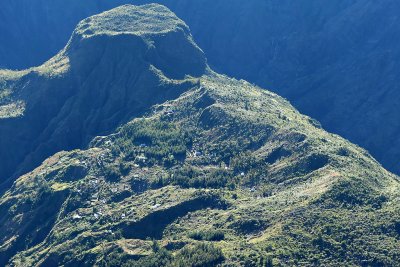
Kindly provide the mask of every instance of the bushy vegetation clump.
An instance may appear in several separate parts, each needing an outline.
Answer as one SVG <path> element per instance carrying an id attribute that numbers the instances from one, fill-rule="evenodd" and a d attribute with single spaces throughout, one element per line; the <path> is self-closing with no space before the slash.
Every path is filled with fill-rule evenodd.
<path id="1" fill-rule="evenodd" d="M 350 208 L 366 206 L 371 206 L 374 208 L 381 208 L 383 204 L 387 201 L 387 197 L 380 193 L 369 185 L 365 184 L 360 179 L 352 178 L 354 179 L 341 181 L 333 186 L 319 201 L 323 203 L 329 207 L 341 207 Z"/>
<path id="2" fill-rule="evenodd" d="M 129 267 L 185 267 L 189 266 L 196 267 L 213 267 L 223 262 L 225 259 L 222 251 L 211 244 L 204 243 L 200 243 L 192 246 L 187 246 L 180 250 L 175 254 L 172 253 L 164 248 L 160 248 L 158 245 L 154 246 L 151 254 L 136 260 L 124 257 L 119 254 L 114 254 L 109 257 L 105 266 L 116 267 L 118 266 Z"/>
<path id="3" fill-rule="evenodd" d="M 185 159 L 188 147 L 191 143 L 191 139 L 189 134 L 175 125 L 167 122 L 143 119 L 135 121 L 122 128 L 114 146 L 113 149 L 123 153 L 127 160 L 135 160 L 142 164 L 147 165 L 161 164 L 168 167 L 172 166 L 181 162 Z"/>
<path id="4" fill-rule="evenodd" d="M 189 237 L 196 240 L 201 241 L 220 241 L 224 239 L 225 237 L 225 235 L 223 231 L 219 230 L 209 230 L 205 231 L 197 231 L 189 234 Z"/>

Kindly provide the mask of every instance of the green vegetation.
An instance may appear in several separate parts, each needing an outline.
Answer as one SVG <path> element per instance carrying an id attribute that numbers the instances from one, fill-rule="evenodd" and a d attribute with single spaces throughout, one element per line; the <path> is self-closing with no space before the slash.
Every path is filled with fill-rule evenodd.
<path id="1" fill-rule="evenodd" d="M 356 206 L 365 206 L 370 205 L 374 208 L 379 209 L 389 199 L 384 195 L 379 193 L 370 186 L 363 183 L 358 179 L 354 178 L 352 180 L 342 181 L 334 185 L 331 190 L 321 197 L 320 201 L 323 202 L 325 201 L 328 207 L 342 207 L 353 208 Z"/>
<path id="2" fill-rule="evenodd" d="M 115 267 L 120 266 L 133 267 L 131 266 L 140 267 L 184 267 L 188 266 L 197 267 L 209 267 L 216 266 L 224 261 L 224 257 L 220 249 L 216 248 L 211 244 L 200 243 L 193 246 L 189 246 L 185 247 L 176 254 L 174 255 L 167 250 L 158 246 L 158 244 L 154 246 L 151 255 L 143 257 L 138 260 L 131 260 L 122 258 L 117 256 L 119 254 L 113 254 L 103 261 L 105 262 L 98 266 L 108 266 Z"/>
<path id="3" fill-rule="evenodd" d="M 216 230 L 210 230 L 208 231 L 197 231 L 190 234 L 189 237 L 195 240 L 202 241 L 219 241 L 224 240 L 225 237 L 224 232 Z"/>
<path id="4" fill-rule="evenodd" d="M 175 125 L 164 122 L 148 120 L 137 120 L 122 128 L 113 148 L 113 153 L 123 153 L 126 160 L 134 160 L 143 165 L 147 165 L 151 166 L 157 163 L 169 167 L 177 164 L 185 159 L 188 146 L 190 146 L 191 140 L 188 133 L 184 132 L 175 126 Z"/>
<path id="5" fill-rule="evenodd" d="M 143 102 L 144 108 L 140 110 L 125 109 L 120 112 L 113 110 L 94 124 L 109 123 L 117 114 L 126 112 L 132 120 L 106 136 L 95 138 L 87 149 L 60 152 L 45 160 L 38 168 L 18 178 L 0 198 L 0 231 L 3 235 L 0 241 L 0 265 L 21 266 L 197 266 L 244 266 L 248 267 L 283 266 L 396 266 L 400 260 L 400 187 L 398 177 L 389 173 L 362 149 L 335 135 L 327 133 L 307 117 L 300 114 L 286 101 L 276 95 L 246 83 L 216 74 L 209 70 L 202 76 L 195 79 L 186 75 L 174 80 L 144 64 L 139 70 L 146 73 L 138 79 L 147 83 L 128 83 L 125 74 L 115 89 L 135 88 L 132 102 L 124 102 L 120 99 L 109 105 L 124 103 L 129 107 L 138 105 L 137 101 L 153 90 L 160 95 L 156 102 Z M 101 54 L 107 63 L 104 67 L 123 62 L 128 64 L 120 70 L 128 71 L 136 59 L 115 62 L 114 54 Z M 118 10 L 107 14 L 104 26 L 107 31 L 118 23 Z M 109 99 L 127 93 L 123 91 L 101 91 Z M 111 48 L 116 39 L 108 34 L 100 37 L 108 41 Z M 94 111 L 85 108 L 81 110 L 90 114 Z M 167 92 L 172 92 L 168 98 L 161 97 Z M 96 73 L 97 69 L 91 65 L 91 73 Z M 124 121 L 125 115 L 116 121 Z M 81 120 L 71 120 L 78 124 Z"/>
<path id="6" fill-rule="evenodd" d="M 167 103 L 156 112 L 126 124 L 109 136 L 94 140 L 88 150 L 60 153 L 49 159 L 38 169 L 21 178 L 1 199 L 0 210 L 11 210 L 1 218 L 11 223 L 18 214 L 41 214 L 43 197 L 34 192 L 42 192 L 54 202 L 60 203 L 58 218 L 40 223 L 46 227 L 36 226 L 34 217 L 25 217 L 10 228 L 9 224 L 3 224 L 8 234 L 5 239 L 13 245 L 3 251 L 1 255 L 17 266 L 28 263 L 34 266 L 43 261 L 49 264 L 115 266 L 202 266 L 231 265 L 248 266 L 373 265 L 394 266 L 399 258 L 400 215 L 397 200 L 400 190 L 397 178 L 383 169 L 361 149 L 310 124 L 307 118 L 295 112 L 285 101 L 265 96 L 265 91 L 219 76 L 204 76 L 201 81 L 201 89 L 195 88 L 185 95 Z M 220 112 L 213 114 L 212 123 L 205 127 L 204 111 L 218 103 Z M 22 234 L 18 231 L 28 224 L 42 234 L 32 242 L 31 236 Z M 240 104 L 246 96 L 254 105 L 242 110 Z M 275 108 L 286 114 L 284 120 L 271 115 Z M 216 99 L 197 106 L 192 103 L 204 102 L 204 89 L 209 98 Z M 23 242 L 29 245 L 27 249 L 17 246 Z"/>
<path id="7" fill-rule="evenodd" d="M 235 179 L 231 172 L 224 170 L 220 169 L 216 169 L 206 172 L 200 170 L 190 166 L 185 166 L 180 168 L 171 175 L 171 178 L 167 178 L 162 184 L 169 184 L 178 185 L 187 188 L 193 187 L 194 188 L 222 188 L 227 186 L 231 188 L 235 186 Z"/>

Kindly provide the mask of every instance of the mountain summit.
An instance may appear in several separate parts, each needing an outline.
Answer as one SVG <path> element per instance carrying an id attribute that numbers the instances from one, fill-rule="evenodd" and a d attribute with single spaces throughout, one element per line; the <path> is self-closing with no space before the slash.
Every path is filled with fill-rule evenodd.
<path id="1" fill-rule="evenodd" d="M 203 53 L 193 41 L 187 26 L 165 7 L 158 5 L 133 6 L 125 5 L 82 21 L 74 32 L 68 44 L 60 53 L 40 67 L 18 72 L 8 71 L 0 71 L 0 157 L 3 161 L 0 171 L 0 183 L 11 177 L 31 170 L 47 157 L 58 151 L 85 147 L 93 137 L 113 130 L 123 122 L 146 110 L 153 105 L 175 97 L 193 85 L 188 77 L 199 77 L 206 71 L 206 60 Z"/>
<path id="2" fill-rule="evenodd" d="M 155 4 L 150 4 L 138 7 L 131 5 L 124 5 L 98 15 L 93 16 L 80 22 L 75 31 L 75 35 L 79 35 L 87 37 L 96 35 L 100 35 L 104 34 L 109 35 L 124 34 L 132 34 L 140 36 L 150 36 L 165 33 L 173 32 L 179 29 L 189 34 L 189 30 L 186 24 L 168 9 L 164 6 Z"/>
<path id="3" fill-rule="evenodd" d="M 395 266 L 400 260 L 400 187 L 398 177 L 386 171 L 364 150 L 338 136 L 324 131 L 316 121 L 299 113 L 285 99 L 242 80 L 237 80 L 213 72 L 207 65 L 203 54 L 193 41 L 185 24 L 162 6 L 147 5 L 142 7 L 124 6 L 85 20 L 79 24 L 66 48 L 43 66 L 22 72 L 5 71 L 1 75 L 0 158 L 6 162 L 1 170 L 3 176 L 13 175 L 0 198 L 0 265 L 23 266 L 251 266 Z"/>
<path id="4" fill-rule="evenodd" d="M 186 24 L 167 8 L 163 6 L 155 4 L 150 4 L 138 7 L 131 5 L 125 5 L 86 19 L 79 23 L 73 34 L 69 44 L 66 46 L 67 54 L 71 56 L 71 60 L 75 60 L 79 62 L 85 62 L 86 57 L 89 61 L 98 59 L 99 54 L 95 55 L 93 54 L 104 52 L 100 49 L 111 45 L 110 49 L 115 52 L 130 53 L 142 58 L 160 70 L 166 75 L 172 78 L 182 78 L 186 75 L 201 76 L 204 72 L 206 65 L 204 55 L 192 39 L 189 29 Z M 129 48 L 129 45 L 135 46 L 135 49 Z M 121 43 L 122 47 L 118 47 Z"/>

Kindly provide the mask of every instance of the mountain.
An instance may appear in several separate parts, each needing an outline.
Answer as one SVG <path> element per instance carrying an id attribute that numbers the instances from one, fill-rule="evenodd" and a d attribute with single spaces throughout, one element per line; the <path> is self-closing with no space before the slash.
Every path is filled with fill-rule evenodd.
<path id="1" fill-rule="evenodd" d="M 327 2 L 312 0 L 289 1 L 257 0 L 250 1 L 228 0 L 203 0 L 199 1 L 175 0 L 159 0 L 183 18 L 191 28 L 195 38 L 207 55 L 209 64 L 216 70 L 237 78 L 241 78 L 269 89 L 287 98 L 302 112 L 319 120 L 326 129 L 339 134 L 365 148 L 387 168 L 393 172 L 400 173 L 399 162 L 400 150 L 398 106 L 399 98 L 398 90 L 399 26 L 397 12 L 400 8 L 398 1 L 390 0 L 377 1 L 369 0 L 335 0 Z M 3 23 L 0 27 L 0 35 L 4 41 L 0 43 L 0 66 L 10 68 L 22 68 L 40 64 L 63 47 L 75 25 L 79 20 L 123 3 L 145 3 L 154 1 L 142 0 L 114 0 L 110 1 L 100 0 L 83 1 L 5 0 L 0 3 L 0 18 Z"/>
<path id="2" fill-rule="evenodd" d="M 387 171 L 363 149 L 338 136 L 324 131 L 316 121 L 300 113 L 281 97 L 242 80 L 238 80 L 216 73 L 209 68 L 202 50 L 194 43 L 186 24 L 165 7 L 153 4 L 141 6 L 125 5 L 81 21 L 64 49 L 42 66 L 21 72 L 2 71 L 1 109 L 2 152 L 27 153 L 38 162 L 53 150 L 63 150 L 49 157 L 38 167 L 17 179 L 0 197 L 0 265 L 27 266 L 396 266 L 400 260 L 399 178 Z M 17 146 L 18 150 L 11 151 L 21 131 L 25 131 L 37 146 Z M 12 157 L 4 154 L 0 158 L 5 161 Z M 33 168 L 22 163 L 19 168 Z M 37 126 L 30 133 L 32 122 Z"/>
<path id="3" fill-rule="evenodd" d="M 143 16 L 140 9 L 135 17 L 130 12 L 126 15 L 116 10 L 117 15 L 112 12 L 106 13 L 101 18 L 93 17 L 80 23 L 71 38 L 65 49 L 42 66 L 23 71 L 4 71 L 0 73 L 1 88 L 0 109 L 0 157 L 2 161 L 0 172 L 1 182 L 27 172 L 38 166 L 47 157 L 59 151 L 86 147 L 92 138 L 98 135 L 108 133 L 124 122 L 145 111 L 151 106 L 169 99 L 175 98 L 193 84 L 189 81 L 184 81 L 177 86 L 171 87 L 171 83 L 177 83 L 173 79 L 182 79 L 185 75 L 200 76 L 205 72 L 206 63 L 203 53 L 192 40 L 186 24 L 163 9 L 152 10 L 150 5 L 149 12 L 157 13 L 164 22 L 157 21 L 153 23 L 139 20 Z M 107 20 L 113 20 L 115 16 L 120 16 L 121 25 L 116 28 L 107 24 Z"/>

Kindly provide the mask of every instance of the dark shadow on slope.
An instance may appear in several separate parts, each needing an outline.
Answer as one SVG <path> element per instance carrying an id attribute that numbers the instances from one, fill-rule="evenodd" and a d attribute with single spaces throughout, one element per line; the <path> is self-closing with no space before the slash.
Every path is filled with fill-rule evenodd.
<path id="1" fill-rule="evenodd" d="M 203 109 L 207 108 L 212 105 L 215 104 L 216 101 L 215 100 L 209 93 L 205 91 L 201 95 L 194 103 L 194 107 L 198 109 Z"/>
<path id="2" fill-rule="evenodd" d="M 283 147 L 280 147 L 276 149 L 269 154 L 266 159 L 266 162 L 270 164 L 273 164 L 285 157 L 287 157 L 291 156 L 292 152 L 288 150 Z"/>
<path id="3" fill-rule="evenodd" d="M 313 154 L 301 160 L 299 164 L 298 163 L 294 171 L 296 173 L 299 175 L 305 175 L 311 173 L 324 167 L 329 164 L 329 158 L 327 155 L 317 154 Z"/>
<path id="4" fill-rule="evenodd" d="M 147 239 L 145 238 L 161 239 L 165 228 L 175 220 L 186 215 L 187 213 L 208 208 L 212 208 L 225 209 L 227 206 L 219 197 L 207 195 L 208 196 L 202 196 L 179 204 L 170 208 L 153 212 L 148 215 L 137 222 L 129 222 L 122 226 L 122 234 L 124 238 L 131 239 Z"/>
<path id="5" fill-rule="evenodd" d="M 17 228 L 15 233 L 16 239 L 11 246 L 4 250 L 0 251 L 0 266 L 6 266 L 7 262 L 17 253 L 29 247 L 32 247 L 44 241 L 47 236 L 53 227 L 60 209 L 66 198 L 67 198 L 68 191 L 60 191 L 49 195 L 45 193 L 33 211 L 27 213 L 24 217 L 25 224 L 16 226 Z"/>

